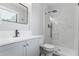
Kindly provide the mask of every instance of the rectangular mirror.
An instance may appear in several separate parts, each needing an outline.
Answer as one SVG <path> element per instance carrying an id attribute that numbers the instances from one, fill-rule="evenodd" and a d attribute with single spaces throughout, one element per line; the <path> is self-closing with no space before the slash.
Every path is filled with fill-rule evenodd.
<path id="1" fill-rule="evenodd" d="M 0 20 L 5 21 L 18 23 L 23 24 L 27 24 L 28 22 L 28 10 L 27 6 L 23 5 L 26 3 L 22 4 L 24 3 L 0 3 Z"/>
<path id="2" fill-rule="evenodd" d="M 13 13 L 9 11 L 2 9 L 0 9 L 0 20 L 13 22 L 16 22 L 17 19 L 15 18 L 17 18 L 15 13 Z"/>

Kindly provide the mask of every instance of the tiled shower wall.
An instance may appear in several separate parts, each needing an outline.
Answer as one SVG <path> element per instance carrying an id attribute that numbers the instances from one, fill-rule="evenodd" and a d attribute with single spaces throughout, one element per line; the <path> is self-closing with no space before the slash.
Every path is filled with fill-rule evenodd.
<path id="1" fill-rule="evenodd" d="M 77 39 L 78 40 L 76 37 L 77 32 L 76 34 L 77 29 L 76 24 L 77 24 L 76 20 L 77 20 L 76 16 L 79 16 L 75 14 L 78 14 L 75 12 L 79 12 L 77 10 L 78 7 L 77 4 L 73 3 L 56 3 L 52 4 L 53 3 L 45 5 L 46 8 L 42 11 L 44 11 L 44 13 L 48 11 L 55 10 L 57 10 L 57 14 L 54 15 L 52 12 L 51 14 L 57 23 L 56 25 L 55 23 L 53 29 L 56 29 L 53 31 L 53 35 L 52 39 L 48 39 L 51 38 L 49 36 L 49 32 L 46 32 L 45 37 L 45 41 L 49 41 L 49 43 L 51 43 L 55 45 L 60 46 L 71 49 L 75 49 L 75 43 L 77 47 L 78 46 L 77 43 L 79 41 L 74 41 Z M 46 19 L 44 20 L 47 21 L 49 16 L 45 16 L 45 15 L 43 16 L 48 18 Z M 47 27 L 46 25 L 45 29 L 45 31 Z"/>

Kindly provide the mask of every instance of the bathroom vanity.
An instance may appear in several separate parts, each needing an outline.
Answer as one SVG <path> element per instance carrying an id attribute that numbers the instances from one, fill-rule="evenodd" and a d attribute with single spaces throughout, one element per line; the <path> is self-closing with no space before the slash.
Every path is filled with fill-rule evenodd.
<path id="1" fill-rule="evenodd" d="M 14 38 L 14 41 L 13 39 L 9 41 L 4 42 L 0 44 L 0 56 L 39 56 L 39 50 L 40 40 L 43 38 L 40 36 L 31 36 L 33 37 L 30 37 L 26 38 L 28 37 L 22 38 L 24 37 L 20 38 L 22 37 L 18 38 Z M 1 42 L 1 41 L 0 40 L 0 42 Z"/>

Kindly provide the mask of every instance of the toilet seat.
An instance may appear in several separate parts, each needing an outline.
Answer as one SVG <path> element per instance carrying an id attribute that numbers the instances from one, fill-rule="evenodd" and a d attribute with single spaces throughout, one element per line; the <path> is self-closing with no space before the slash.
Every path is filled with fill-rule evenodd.
<path id="1" fill-rule="evenodd" d="M 40 46 L 40 52 L 41 50 L 40 55 L 51 56 L 53 55 L 54 50 L 55 46 L 51 44 L 44 44 Z"/>
<path id="2" fill-rule="evenodd" d="M 46 48 L 51 49 L 55 47 L 56 46 L 49 44 L 44 44 L 40 46 Z"/>
<path id="3" fill-rule="evenodd" d="M 44 44 L 40 46 L 42 47 L 42 48 L 47 51 L 54 51 L 52 50 L 56 47 L 54 45 L 48 44 Z"/>

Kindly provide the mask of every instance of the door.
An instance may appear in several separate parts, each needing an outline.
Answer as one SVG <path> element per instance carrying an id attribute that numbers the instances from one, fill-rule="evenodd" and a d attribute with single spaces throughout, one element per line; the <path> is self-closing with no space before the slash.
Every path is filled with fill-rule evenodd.
<path id="1" fill-rule="evenodd" d="M 27 51 L 26 55 L 29 56 L 39 56 L 39 39 L 29 39 L 31 40 L 27 40 L 26 43 L 26 53 Z"/>

